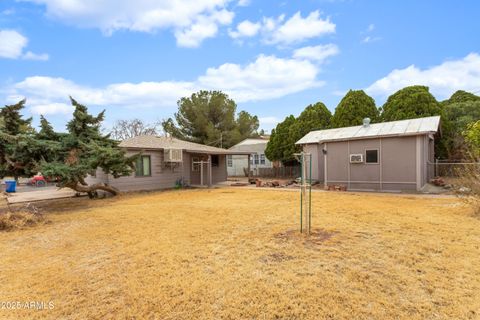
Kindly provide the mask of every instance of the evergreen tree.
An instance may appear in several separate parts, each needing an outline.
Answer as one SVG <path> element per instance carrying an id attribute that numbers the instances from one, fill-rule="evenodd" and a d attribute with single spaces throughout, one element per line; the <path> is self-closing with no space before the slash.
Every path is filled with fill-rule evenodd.
<path id="1" fill-rule="evenodd" d="M 374 122 L 378 121 L 379 112 L 375 104 L 375 101 L 362 90 L 350 90 L 340 102 L 335 111 L 332 121 L 332 127 L 335 128 L 362 125 L 364 118 L 370 118 Z"/>
<path id="2" fill-rule="evenodd" d="M 381 116 L 383 121 L 391 121 L 409 119 L 431 116 L 442 115 L 440 105 L 429 91 L 429 88 L 425 86 L 409 86 L 400 90 L 388 97 L 387 101 L 382 108 L 382 114 Z"/>
<path id="3" fill-rule="evenodd" d="M 131 174 L 136 159 L 138 155 L 127 157 L 124 150 L 118 148 L 118 142 L 110 138 L 109 135 L 103 135 L 100 130 L 101 124 L 104 118 L 104 111 L 95 116 L 89 114 L 86 106 L 80 104 L 71 97 L 72 104 L 75 108 L 72 120 L 68 122 L 67 127 L 68 133 L 62 137 L 54 159 L 42 159 L 40 167 L 41 172 L 46 176 L 59 178 L 59 187 L 67 187 L 79 192 L 85 192 L 91 197 L 95 196 L 97 190 L 103 190 L 115 195 L 120 191 L 111 186 L 103 183 L 99 183 L 92 185 L 88 185 L 85 180 L 88 175 L 92 175 L 96 173 L 97 168 L 102 169 L 104 173 L 112 175 L 115 178 Z"/>
<path id="4" fill-rule="evenodd" d="M 296 120 L 294 116 L 290 115 L 284 119 L 284 121 L 278 124 L 275 129 L 273 129 L 268 143 L 265 150 L 265 154 L 267 158 L 271 161 L 281 161 L 284 163 L 292 162 L 294 159 L 293 154 L 291 154 L 291 148 L 289 136 L 290 134 L 290 127 L 294 124 Z"/>
<path id="5" fill-rule="evenodd" d="M 14 152 L 19 148 L 18 141 L 19 137 L 23 135 L 30 135 L 34 133 L 34 131 L 31 126 L 31 118 L 23 119 L 21 112 L 25 105 L 26 100 L 24 99 L 13 105 L 7 105 L 0 109 L 0 119 L 2 119 L 2 124 L 0 128 L 0 177 L 10 176 L 14 176 L 16 180 L 20 176 L 30 173 L 31 169 L 23 163 L 21 155 L 17 152 Z"/>
<path id="6" fill-rule="evenodd" d="M 174 116 L 175 120 L 170 118 L 162 122 L 164 131 L 174 137 L 184 140 L 215 146 L 229 147 L 248 137 L 257 135 L 258 123 L 258 118 L 244 111 L 240 112 L 235 119 L 236 103 L 224 93 L 220 91 L 205 91 L 203 90 L 188 97 L 181 98 L 178 102 L 178 111 Z"/>

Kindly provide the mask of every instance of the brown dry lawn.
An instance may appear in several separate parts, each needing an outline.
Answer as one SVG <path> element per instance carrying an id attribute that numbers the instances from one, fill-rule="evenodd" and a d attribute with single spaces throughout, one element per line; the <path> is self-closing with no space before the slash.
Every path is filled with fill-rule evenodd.
<path id="1" fill-rule="evenodd" d="M 50 310 L 0 310 L 0 319 L 258 319 L 480 319 L 480 220 L 472 216 L 470 210 L 452 198 L 432 198 L 408 196 L 315 192 L 313 198 L 315 235 L 308 239 L 298 234 L 298 192 L 224 188 L 226 189 L 173 191 L 122 196 L 114 199 L 90 201 L 85 199 L 55 202 L 56 212 L 49 214 L 50 224 L 0 234 L 0 301 L 52 301 L 55 307 Z"/>

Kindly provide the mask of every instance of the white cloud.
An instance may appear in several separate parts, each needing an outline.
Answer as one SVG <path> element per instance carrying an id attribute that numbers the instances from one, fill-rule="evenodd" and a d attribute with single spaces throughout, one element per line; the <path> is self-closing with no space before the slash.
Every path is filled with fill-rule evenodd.
<path id="1" fill-rule="evenodd" d="M 12 30 L 0 30 L 0 57 L 5 58 L 16 59 L 21 58 L 23 50 L 26 46 L 29 40 L 21 34 L 16 31 Z"/>
<path id="2" fill-rule="evenodd" d="M 171 29 L 174 33 L 180 46 L 194 47 L 199 45 L 204 39 L 215 36 L 219 25 L 229 25 L 233 17 L 233 12 L 228 11 L 226 7 L 230 0 L 108 0 L 23 0 L 46 6 L 47 16 L 78 27 L 97 28 L 108 35 L 118 30 L 126 30 L 144 32 L 154 32 L 158 30 Z"/>
<path id="3" fill-rule="evenodd" d="M 432 93 L 439 98 L 445 98 L 451 95 L 455 91 L 460 89 L 468 91 L 477 91 L 480 87 L 480 55 L 477 53 L 471 53 L 462 59 L 447 61 L 439 65 L 422 70 L 415 66 L 411 65 L 403 69 L 395 69 L 383 78 L 376 81 L 365 90 L 370 94 L 381 96 L 387 96 L 404 87 L 412 85 L 424 85 L 429 86 Z"/>
<path id="4" fill-rule="evenodd" d="M 12 85 L 5 90 L 7 102 L 15 102 L 26 96 L 33 113 L 67 113 L 68 97 L 70 95 L 87 105 L 140 108 L 145 107 L 175 107 L 178 99 L 201 89 L 214 90 L 221 90 L 225 92 L 238 102 L 266 100 L 283 96 L 323 85 L 317 78 L 319 71 L 318 67 L 306 60 L 283 59 L 272 56 L 259 55 L 256 60 L 245 65 L 227 63 L 215 68 L 208 68 L 205 74 L 192 81 L 171 81 L 128 83 L 117 83 L 98 88 L 81 85 L 67 79 L 39 76 L 28 77 L 22 81 Z"/>
<path id="5" fill-rule="evenodd" d="M 198 16 L 197 21 L 188 27 L 181 30 L 177 30 L 175 34 L 177 41 L 177 45 L 184 47 L 198 47 L 205 39 L 215 37 L 218 31 L 218 24 L 225 25 L 230 24 L 233 19 L 234 14 L 232 12 L 225 10 L 220 10 L 209 16 Z"/>
<path id="6" fill-rule="evenodd" d="M 229 35 L 234 39 L 236 39 L 246 37 L 252 37 L 256 35 L 259 31 L 261 27 L 261 23 L 254 23 L 248 20 L 245 20 L 240 23 L 237 26 L 235 31 L 229 31 Z"/>
<path id="7" fill-rule="evenodd" d="M 367 29 L 367 32 L 371 32 L 375 29 L 375 25 L 374 24 L 370 24 Z"/>
<path id="8" fill-rule="evenodd" d="M 325 45 L 309 46 L 297 49 L 293 52 L 293 57 L 299 59 L 306 59 L 308 60 L 322 62 L 329 57 L 336 55 L 340 52 L 338 47 L 334 44 L 327 44 Z"/>
<path id="9" fill-rule="evenodd" d="M 29 51 L 25 53 L 22 58 L 28 60 L 46 61 L 49 60 L 49 55 L 44 53 L 45 54 L 36 54 L 30 51 Z"/>
<path id="10" fill-rule="evenodd" d="M 303 19 L 300 12 L 296 12 L 293 16 L 286 20 L 286 16 L 283 14 L 276 18 L 268 17 L 263 17 L 262 21 L 256 23 L 246 20 L 240 23 L 234 32 L 230 32 L 230 36 L 235 39 L 243 37 L 252 37 L 261 32 L 263 41 L 265 44 L 282 45 L 288 45 L 301 42 L 312 38 L 316 38 L 330 33 L 334 33 L 336 28 L 335 24 L 331 22 L 329 18 L 321 19 L 319 10 L 312 12 Z"/>
<path id="11" fill-rule="evenodd" d="M 335 23 L 330 22 L 329 18 L 325 19 L 320 18 L 320 12 L 318 11 L 311 12 L 307 17 L 303 18 L 299 12 L 295 13 L 292 17 L 284 22 L 285 16 L 283 15 L 275 20 L 270 18 L 264 19 L 264 23 L 266 31 L 266 35 L 265 42 L 271 44 L 290 44 L 300 42 L 309 39 L 319 37 L 323 35 L 335 32 Z"/>
<path id="12" fill-rule="evenodd" d="M 272 56 L 260 55 L 255 61 L 244 66 L 228 63 L 222 65 L 217 68 L 209 68 L 203 76 L 199 77 L 198 82 L 203 87 L 220 89 L 228 93 L 238 102 L 262 100 L 276 98 L 322 85 L 324 83 L 316 79 L 319 72 L 318 67 L 308 61 L 292 59 L 283 59 Z"/>
<path id="13" fill-rule="evenodd" d="M 70 105 L 63 103 L 52 103 L 48 104 L 41 104 L 35 105 L 29 109 L 34 114 L 41 115 L 62 114 L 70 114 L 73 112 L 73 108 L 71 104 Z"/>
<path id="14" fill-rule="evenodd" d="M 370 43 L 375 42 L 381 40 L 381 39 L 382 38 L 378 37 L 367 36 L 362 39 L 363 44 L 364 43 Z"/>
<path id="15" fill-rule="evenodd" d="M 239 0 L 237 4 L 239 6 L 246 7 L 244 6 L 249 6 L 251 2 L 250 0 Z"/>
<path id="16" fill-rule="evenodd" d="M 0 58 L 16 59 L 37 60 L 48 60 L 48 54 L 36 54 L 29 51 L 24 54 L 24 50 L 28 43 L 28 38 L 27 38 L 18 32 L 14 30 L 0 30 Z"/>

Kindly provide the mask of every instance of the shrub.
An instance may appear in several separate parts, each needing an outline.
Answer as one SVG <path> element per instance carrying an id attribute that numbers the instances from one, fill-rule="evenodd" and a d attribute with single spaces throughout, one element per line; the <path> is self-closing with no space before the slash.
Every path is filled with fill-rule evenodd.
<path id="1" fill-rule="evenodd" d="M 41 224 L 48 222 L 42 214 L 38 213 L 31 212 L 25 211 L 14 211 L 10 212 L 0 213 L 0 231 L 10 231 L 16 229 L 20 229 Z"/>

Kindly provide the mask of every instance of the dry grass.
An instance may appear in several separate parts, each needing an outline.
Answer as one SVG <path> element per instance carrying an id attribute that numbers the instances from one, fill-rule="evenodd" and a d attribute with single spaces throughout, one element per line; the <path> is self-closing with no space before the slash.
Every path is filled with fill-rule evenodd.
<path id="1" fill-rule="evenodd" d="M 12 212 L 0 213 L 0 231 L 11 231 L 17 229 L 21 229 L 38 225 L 47 222 L 43 215 L 39 214 L 34 214 L 30 212 L 18 211 L 16 212 Z"/>
<path id="2" fill-rule="evenodd" d="M 100 201 L 77 200 L 90 207 L 63 213 L 49 214 L 53 224 L 0 234 L 0 301 L 53 301 L 55 309 L 39 311 L 25 310 L 20 311 L 0 310 L 0 319 L 36 318 L 67 319 L 369 319 L 478 319 L 480 307 L 480 220 L 472 217 L 470 210 L 453 198 L 427 198 L 399 196 L 316 192 L 313 196 L 315 234 L 309 240 L 294 231 L 298 224 L 298 192 L 261 190 L 220 189 L 177 191 L 128 196 Z"/>

